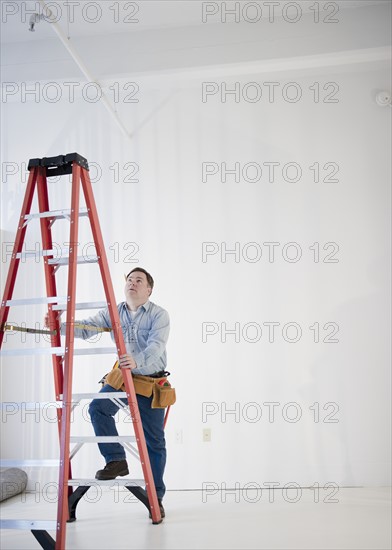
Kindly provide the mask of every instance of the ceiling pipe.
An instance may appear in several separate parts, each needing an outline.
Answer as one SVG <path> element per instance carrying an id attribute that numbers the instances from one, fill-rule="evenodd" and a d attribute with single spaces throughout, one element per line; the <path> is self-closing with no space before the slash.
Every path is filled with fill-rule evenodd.
<path id="1" fill-rule="evenodd" d="M 81 71 L 88 81 L 93 82 L 100 86 L 102 93 L 102 100 L 104 105 L 118 126 L 127 138 L 132 139 L 132 134 L 130 134 L 118 116 L 116 111 L 109 100 L 103 88 L 90 72 L 63 32 L 59 24 L 53 20 L 53 15 L 50 9 L 46 5 L 44 0 L 39 0 L 44 12 L 44 18 L 52 25 L 55 32 Z"/>

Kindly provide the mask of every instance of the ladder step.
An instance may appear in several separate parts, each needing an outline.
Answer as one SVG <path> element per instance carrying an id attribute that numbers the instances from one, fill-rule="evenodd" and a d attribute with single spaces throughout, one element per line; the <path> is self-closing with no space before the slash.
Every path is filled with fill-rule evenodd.
<path id="1" fill-rule="evenodd" d="M 99 354 L 115 354 L 117 353 L 116 348 L 112 347 L 98 347 L 96 348 L 85 348 L 75 349 L 74 351 L 74 355 L 80 355 Z M 64 355 L 64 349 L 61 354 L 57 354 L 60 355 Z"/>
<path id="2" fill-rule="evenodd" d="M 64 354 L 64 348 L 58 347 L 52 347 L 48 348 L 27 348 L 7 350 L 0 350 L 0 356 L 9 356 L 30 355 L 60 355 L 60 356 Z"/>
<path id="3" fill-rule="evenodd" d="M 70 441 L 74 443 L 103 443 L 120 442 L 118 443 L 125 442 L 136 442 L 136 436 L 125 435 L 127 436 L 70 436 Z"/>
<path id="4" fill-rule="evenodd" d="M 69 265 L 69 249 L 49 249 L 51 250 L 29 251 L 20 252 L 16 254 L 16 258 L 24 260 L 31 258 L 37 258 L 51 256 L 55 257 L 48 259 L 48 264 L 53 265 Z M 77 258 L 77 264 L 95 263 L 99 260 L 99 256 L 89 256 L 91 257 L 79 256 Z"/>
<path id="5" fill-rule="evenodd" d="M 71 209 L 62 209 L 60 210 L 56 210 L 39 213 L 36 213 L 25 215 L 24 219 L 28 221 L 39 218 L 44 218 L 49 217 L 55 219 L 59 219 L 64 218 L 69 219 L 71 215 Z M 88 216 L 88 210 L 85 208 L 81 208 L 79 211 L 79 215 L 80 217 L 84 216 Z"/>
<path id="6" fill-rule="evenodd" d="M 80 264 L 94 263 L 98 262 L 99 258 L 98 256 L 85 257 L 83 256 L 78 256 L 77 259 L 77 263 Z M 67 256 L 68 257 L 53 258 L 48 260 L 48 264 L 55 265 L 68 265 L 69 263 L 69 257 Z"/>
<path id="7" fill-rule="evenodd" d="M 56 531 L 57 527 L 57 520 L 28 520 L 2 519 L 0 522 L 0 529 L 12 529 L 35 530 L 52 531 Z"/>
<path id="8" fill-rule="evenodd" d="M 69 255 L 69 249 L 48 249 L 50 250 L 27 251 L 20 252 L 16 254 L 16 258 L 24 260 L 30 258 L 37 258 L 51 256 L 57 257 L 59 254 L 61 259 L 65 255 Z"/>
<path id="9" fill-rule="evenodd" d="M 3 301 L 1 305 L 12 306 L 30 305 L 43 304 L 56 304 L 51 308 L 55 311 L 66 311 L 67 297 L 62 296 L 60 297 L 40 297 L 36 298 L 16 299 L 8 300 L 4 303 Z M 102 301 L 100 302 L 91 302 L 75 303 L 75 310 L 90 309 L 102 309 L 108 306 L 106 301 Z"/>
<path id="10" fill-rule="evenodd" d="M 9 467 L 59 467 L 59 459 L 24 459 L 26 460 L 20 459 L 0 459 L 0 467 L 8 468 Z"/>
<path id="11" fill-rule="evenodd" d="M 15 411 L 20 409 L 27 413 L 32 412 L 36 410 L 50 408 L 48 407 L 57 408 L 62 408 L 62 402 L 58 401 L 53 401 L 49 402 L 4 402 L 0 403 L 0 410 L 6 409 L 6 412 L 10 412 L 10 407 L 15 407 Z"/>
<path id="12" fill-rule="evenodd" d="M 52 400 L 54 401 L 36 402 L 0 402 L 0 410 L 5 410 L 10 413 L 10 409 L 13 408 L 13 412 L 20 409 L 26 412 L 26 413 L 41 409 L 54 408 L 62 408 L 62 403 L 63 395 L 60 393 L 60 401 Z M 120 399 L 127 398 L 126 392 L 112 392 L 110 393 L 88 393 L 72 394 L 72 402 L 78 403 L 83 399 L 109 399 L 113 398 Z"/>
<path id="13" fill-rule="evenodd" d="M 93 486 L 97 485 L 110 486 L 118 485 L 123 486 L 145 486 L 145 479 L 139 479 L 115 478 L 117 479 L 109 480 L 85 479 L 76 479 L 68 480 L 68 486 Z"/>
<path id="14" fill-rule="evenodd" d="M 65 297 L 40 297 L 38 298 L 19 299 L 7 300 L 5 304 L 7 306 L 33 305 L 36 304 L 62 304 L 60 303 L 66 304 L 67 298 Z"/>
<path id="15" fill-rule="evenodd" d="M 83 303 L 76 303 L 75 305 L 75 309 L 77 310 L 88 309 L 102 309 L 107 307 L 107 302 L 85 302 Z M 65 298 L 63 302 L 58 302 L 60 305 L 56 305 L 52 307 L 52 310 L 57 311 L 65 311 L 66 309 L 67 308 L 63 306 L 66 304 L 66 300 Z M 65 304 L 61 306 L 61 303 Z"/>
<path id="16" fill-rule="evenodd" d="M 0 410 L 4 409 L 9 412 L 10 407 L 15 407 L 15 410 L 21 409 L 26 412 L 30 412 L 44 408 L 62 408 L 62 403 L 63 395 L 60 393 L 60 401 L 55 400 L 48 402 L 1 402 L 0 405 Z M 88 393 L 72 394 L 72 402 L 79 403 L 83 399 L 109 399 L 114 398 L 118 399 L 123 398 L 127 398 L 126 392 L 113 392 L 109 393 Z"/>
<path id="17" fill-rule="evenodd" d="M 109 392 L 107 393 L 84 393 L 72 394 L 72 399 L 78 402 L 83 399 L 98 399 L 121 398 L 127 398 L 127 396 L 126 392 Z M 60 397 L 62 398 L 62 394 Z"/>
<path id="18" fill-rule="evenodd" d="M 28 348 L 8 350 L 0 350 L 0 356 L 8 356 L 31 355 L 51 355 L 64 356 L 64 348 L 60 347 L 50 347 L 48 348 Z M 108 348 L 102 347 L 95 348 L 83 348 L 74 350 L 74 355 L 106 354 L 116 354 L 116 349 L 112 347 Z"/>

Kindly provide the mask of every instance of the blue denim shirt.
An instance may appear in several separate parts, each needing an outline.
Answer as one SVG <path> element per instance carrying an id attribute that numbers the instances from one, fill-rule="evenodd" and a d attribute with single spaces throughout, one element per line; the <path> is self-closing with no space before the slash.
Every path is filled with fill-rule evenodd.
<path id="1" fill-rule="evenodd" d="M 132 371 L 136 374 L 149 375 L 166 369 L 167 363 L 166 344 L 169 336 L 170 324 L 169 316 L 166 310 L 152 302 L 148 301 L 139 307 L 133 319 L 125 301 L 117 305 L 127 353 L 131 355 L 137 364 L 137 368 Z M 99 327 L 111 328 L 111 322 L 108 307 L 90 318 L 74 321 L 78 323 Z M 75 329 L 74 333 L 77 338 L 87 339 L 98 334 L 94 330 Z M 62 324 L 61 333 L 65 333 L 65 324 Z M 114 341 L 114 335 L 112 331 L 111 336 Z"/>

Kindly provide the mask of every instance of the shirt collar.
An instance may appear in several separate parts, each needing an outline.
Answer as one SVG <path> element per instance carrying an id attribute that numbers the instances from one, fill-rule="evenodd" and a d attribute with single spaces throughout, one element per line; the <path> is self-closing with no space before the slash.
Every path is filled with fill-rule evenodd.
<path id="1" fill-rule="evenodd" d="M 148 299 L 144 304 L 140 305 L 137 311 L 139 311 L 140 308 L 144 308 L 145 311 L 148 311 L 151 305 L 151 303 Z M 127 309 L 128 309 L 127 303 L 125 302 L 123 302 L 124 308 Z"/>
<path id="2" fill-rule="evenodd" d="M 141 307 L 145 309 L 145 311 L 149 311 L 148 310 L 150 307 L 151 303 L 148 299 L 145 303 L 140 306 Z"/>

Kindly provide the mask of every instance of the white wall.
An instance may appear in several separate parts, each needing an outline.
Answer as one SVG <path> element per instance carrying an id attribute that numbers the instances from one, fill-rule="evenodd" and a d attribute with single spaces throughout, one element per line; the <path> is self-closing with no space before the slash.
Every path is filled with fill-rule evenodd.
<path id="1" fill-rule="evenodd" d="M 123 274 L 136 265 L 147 267 L 157 280 L 152 299 L 170 311 L 172 327 L 168 349 L 169 367 L 179 400 L 171 410 L 167 430 L 168 451 L 167 486 L 173 489 L 201 488 L 204 482 L 235 484 L 274 482 L 308 484 L 334 482 L 340 485 L 381 485 L 390 484 L 390 351 L 388 345 L 390 333 L 390 173 L 387 159 L 390 151 L 390 110 L 374 103 L 375 91 L 389 87 L 389 71 L 381 63 L 298 71 L 238 73 L 232 72 L 214 79 L 210 73 L 139 79 L 139 103 L 117 105 L 122 119 L 134 136 L 127 141 L 100 103 L 89 103 L 80 98 L 71 104 L 64 99 L 56 103 L 9 101 L 3 107 L 3 167 L 19 171 L 11 177 L 3 173 L 1 223 L 5 243 L 12 241 L 25 189 L 21 182 L 22 163 L 34 158 L 77 151 L 93 163 L 94 190 L 118 301 L 123 298 Z M 2 458 L 55 458 L 57 451 L 57 427 L 42 414 L 25 422 L 21 411 L 2 418 Z M 32 358 L 2 358 L 2 401 L 50 401 L 53 397 L 50 359 L 36 356 Z M 295 104 L 283 99 L 280 92 L 271 104 L 264 96 L 254 103 L 245 100 L 221 102 L 218 94 L 202 102 L 202 81 L 227 82 L 227 87 L 256 82 L 266 94 L 266 82 L 296 82 L 304 96 Z M 218 173 L 202 182 L 202 163 L 272 163 L 296 162 L 302 169 L 302 177 L 296 184 L 285 181 L 280 170 L 271 184 L 265 169 L 259 182 L 235 181 L 231 174 L 223 184 Z M 76 357 L 74 391 L 96 391 L 98 378 L 110 368 L 115 356 Z M 34 264 L 23 265 L 15 297 L 43 295 L 43 268 Z M 78 273 L 78 300 L 103 298 L 97 267 L 80 266 Z M 75 460 L 74 476 L 90 476 L 102 463 L 96 448 L 84 450 Z M 310 165 L 336 162 L 338 183 L 314 182 Z M 320 82 L 321 97 L 326 98 L 325 82 L 338 85 L 337 103 L 314 102 L 310 86 Z M 130 171 L 122 168 L 120 182 L 114 182 L 113 163 L 123 166 L 131 161 L 140 167 L 135 184 L 123 181 Z M 53 209 L 69 204 L 64 181 L 50 185 Z M 40 322 L 44 307 L 12 312 L 12 321 Z M 294 242 L 301 247 L 302 257 L 295 263 L 282 258 L 283 245 Z M 289 330 L 285 341 L 280 327 L 292 321 L 301 327 L 302 335 L 296 344 L 286 341 L 295 334 Z M 77 412 L 72 433 L 91 434 L 91 426 Z M 53 239 L 60 243 L 67 239 L 67 222 L 57 222 Z M 205 242 L 216 243 L 220 252 L 202 259 L 202 249 Z M 222 247 L 232 248 L 239 242 L 241 256 L 221 258 Z M 27 234 L 28 249 L 39 239 L 38 227 L 31 224 Z M 291 417 L 295 411 L 288 403 L 296 403 L 303 415 L 296 423 L 282 417 L 283 410 Z M 338 243 L 334 264 L 323 261 L 333 248 L 323 249 L 326 243 Z M 223 342 L 222 324 L 232 329 L 239 323 L 239 342 L 232 333 Z M 274 262 L 269 262 L 266 242 L 279 241 Z M 128 243 L 137 243 L 136 263 L 127 263 Z M 273 342 L 268 341 L 267 322 L 280 322 Z M 46 472 L 29 471 L 31 482 L 49 479 Z M 84 222 L 80 240 L 82 248 L 92 240 Z M 268 402 L 278 402 L 273 423 L 268 421 Z M 331 332 L 332 322 L 338 327 L 335 343 L 322 342 Z M 202 443 L 202 429 L 211 428 L 212 442 Z M 311 326 L 318 322 L 321 342 L 315 343 Z M 219 333 L 201 339 L 207 323 Z M 320 245 L 320 262 L 314 262 L 313 243 Z M 7 346 L 17 346 L 21 335 L 8 339 Z M 202 413 L 207 409 L 217 411 L 203 422 Z M 256 250 L 262 250 L 260 261 L 251 261 Z M 314 408 L 320 407 L 320 421 L 315 423 Z M 65 285 L 65 272 L 59 275 L 59 288 Z M 254 343 L 257 327 L 262 328 L 262 336 Z M 2 271 L 7 267 L 3 244 Z M 325 422 L 328 413 L 337 422 Z M 237 414 L 224 414 L 237 406 Z"/>

